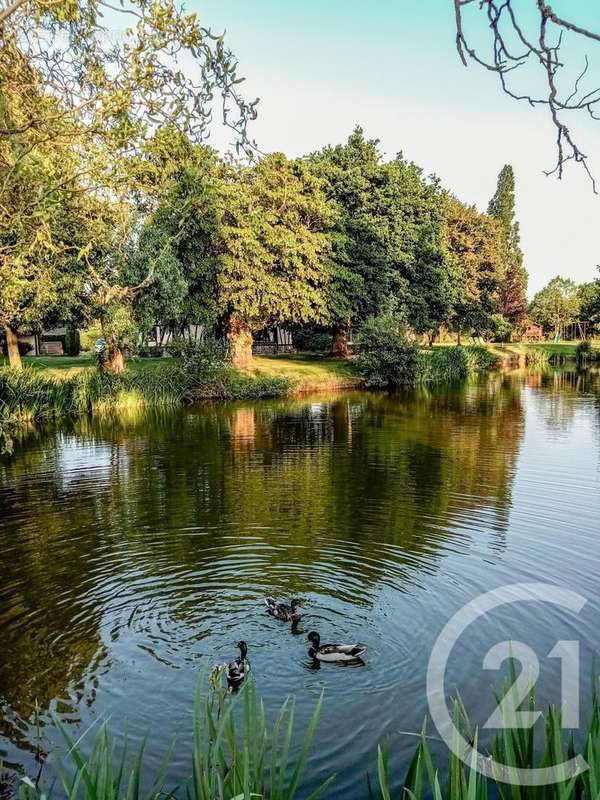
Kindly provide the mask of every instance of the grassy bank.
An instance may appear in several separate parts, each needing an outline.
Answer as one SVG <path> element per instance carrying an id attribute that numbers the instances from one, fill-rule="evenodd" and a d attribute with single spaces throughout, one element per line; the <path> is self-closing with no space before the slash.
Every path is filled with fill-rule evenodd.
<path id="1" fill-rule="evenodd" d="M 82 738 L 75 742 L 63 725 L 57 723 L 65 743 L 66 757 L 54 756 L 54 764 L 65 795 L 70 800 L 156 800 L 166 797 L 194 800 L 292 800 L 300 794 L 309 800 L 337 796 L 335 774 L 329 777 L 308 795 L 301 791 L 323 701 L 321 696 L 305 729 L 299 737 L 294 725 L 294 700 L 288 699 L 280 710 L 272 727 L 266 724 L 264 708 L 250 679 L 236 696 L 223 690 L 216 669 L 207 683 L 201 680 L 194 703 L 192 740 L 187 781 L 173 788 L 168 780 L 170 757 L 176 745 L 167 753 L 157 774 L 148 774 L 144 745 L 130 758 L 125 741 L 119 749 L 105 724 L 99 728 L 92 743 L 83 739 L 87 757 L 82 753 Z M 478 731 L 473 729 L 459 700 L 455 703 L 454 720 L 464 739 L 472 744 L 461 750 L 457 736 L 453 749 L 463 757 L 450 753 L 445 763 L 435 763 L 430 744 L 425 728 L 417 738 L 416 750 L 404 778 L 399 774 L 389 747 L 379 747 L 361 793 L 365 800 L 398 798 L 404 800 L 485 800 L 489 797 L 518 800 L 597 800 L 600 788 L 600 708 L 597 698 L 592 704 L 590 718 L 579 743 L 562 731 L 560 715 L 550 707 L 536 741 L 534 729 L 502 729 L 488 745 L 479 745 L 491 775 L 487 778 L 475 770 L 474 748 L 478 747 Z M 545 786 L 516 786 L 506 782 L 515 778 L 514 768 L 531 769 L 561 764 L 580 752 L 588 766 L 572 777 L 559 771 L 562 781 Z M 3 795 L 18 794 L 19 800 L 46 800 L 52 779 L 43 767 L 37 779 L 4 780 Z M 535 698 L 530 694 L 527 707 L 535 712 Z"/>
<path id="2" fill-rule="evenodd" d="M 127 371 L 117 376 L 101 374 L 92 358 L 48 357 L 24 358 L 25 369 L 18 373 L 0 365 L 0 451 L 9 441 L 15 425 L 26 421 L 45 420 L 66 415 L 99 414 L 119 408 L 170 407 L 206 399 L 227 400 L 290 396 L 327 390 L 332 391 L 351 388 L 443 383 L 463 380 L 474 374 L 507 365 L 507 360 L 526 356 L 532 365 L 547 363 L 546 348 L 554 348 L 556 352 L 575 354 L 575 349 L 565 350 L 565 346 L 470 345 L 465 347 L 452 346 L 415 349 L 410 363 L 396 363 L 397 351 L 390 352 L 388 360 L 377 351 L 375 370 L 359 372 L 359 359 L 346 361 L 310 354 L 256 357 L 251 369 L 242 371 L 226 366 L 217 358 L 193 358 L 129 359 Z"/>
<path id="3" fill-rule="evenodd" d="M 536 365 L 540 363 L 558 364 L 577 361 L 577 353 L 580 341 L 554 343 L 550 342 L 534 343 L 488 343 L 482 346 L 499 359 L 504 366 L 519 366 Z M 600 342 L 590 342 L 592 360 L 600 360 Z M 435 345 L 433 349 L 442 349 L 452 345 Z"/>
<path id="4" fill-rule="evenodd" d="M 361 381 L 351 362 L 305 353 L 298 353 L 284 356 L 276 355 L 254 357 L 254 367 L 239 374 L 248 377 L 274 377 L 286 379 L 298 391 L 310 391 L 322 388 L 330 389 L 356 387 Z M 23 358 L 25 367 L 58 378 L 68 377 L 95 368 L 96 361 L 90 357 L 36 357 Z M 127 371 L 135 373 L 150 373 L 174 366 L 174 358 L 132 358 L 127 361 Z M 7 366 L 6 359 L 0 358 L 0 367 Z"/>

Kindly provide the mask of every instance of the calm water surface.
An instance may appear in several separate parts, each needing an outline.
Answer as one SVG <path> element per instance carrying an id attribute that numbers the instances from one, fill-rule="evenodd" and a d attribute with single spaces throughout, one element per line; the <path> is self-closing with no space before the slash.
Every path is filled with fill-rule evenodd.
<path id="1" fill-rule="evenodd" d="M 139 739 L 150 730 L 149 765 L 157 767 L 174 734 L 179 738 L 171 772 L 173 781 L 187 777 L 193 691 L 199 672 L 234 655 L 237 640 L 247 640 L 255 681 L 271 715 L 289 693 L 298 697 L 299 720 L 306 720 L 323 688 L 326 700 L 306 788 L 334 771 L 339 775 L 330 797 L 364 797 L 366 772 L 373 770 L 377 742 L 388 738 L 395 772 L 401 775 L 415 741 L 400 732 L 419 730 L 426 711 L 425 671 L 432 644 L 450 616 L 480 592 L 517 581 L 543 581 L 577 590 L 589 600 L 578 616 L 543 603 L 515 604 L 478 621 L 460 640 L 450 660 L 446 689 L 449 696 L 457 687 L 476 722 L 487 720 L 501 676 L 481 668 L 484 655 L 495 642 L 513 638 L 529 643 L 541 659 L 540 700 L 557 700 L 561 664 L 546 655 L 560 637 L 581 641 L 581 707 L 588 705 L 590 660 L 600 644 L 600 378 L 593 373 L 495 374 L 470 385 L 390 396 L 364 393 L 192 408 L 158 416 L 75 421 L 52 430 L 30 434 L 0 466 L 0 759 L 15 769 L 35 770 L 36 750 L 49 751 L 58 743 L 53 714 L 81 731 L 99 718 L 110 717 L 113 730 Z M 327 639 L 363 642 L 369 647 L 365 667 L 311 666 L 304 637 L 314 627 Z M 307 599 L 301 636 L 266 616 L 261 604 L 265 594 Z M 41 742 L 33 724 L 36 702 L 41 713 Z"/>

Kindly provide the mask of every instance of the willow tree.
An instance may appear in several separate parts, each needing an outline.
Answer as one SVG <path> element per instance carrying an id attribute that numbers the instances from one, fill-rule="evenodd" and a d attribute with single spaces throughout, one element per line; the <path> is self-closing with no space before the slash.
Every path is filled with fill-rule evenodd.
<path id="1" fill-rule="evenodd" d="M 221 96 L 223 121 L 234 130 L 238 148 L 251 149 L 245 126 L 255 115 L 255 103 L 247 103 L 240 94 L 236 60 L 222 40 L 169 0 L 134 0 L 120 7 L 104 0 L 0 0 L 0 279 L 4 286 L 0 316 L 7 329 L 12 365 L 19 365 L 15 341 L 18 326 L 39 327 L 46 323 L 42 310 L 50 307 L 60 285 L 55 256 L 64 251 L 58 206 L 68 206 L 75 194 L 99 200 L 129 196 L 132 158 L 142 151 L 158 127 L 174 125 L 195 143 L 208 135 L 215 98 Z M 89 263 L 94 242 L 81 242 L 80 268 Z M 116 39 L 102 23 L 104 15 L 125 32 Z M 67 313 L 69 295 L 61 294 L 61 312 Z M 69 244 L 68 256 L 77 255 Z M 99 297 L 107 295 L 103 285 Z"/>
<path id="2" fill-rule="evenodd" d="M 336 208 L 325 198 L 320 181 L 305 162 L 288 160 L 283 154 L 271 154 L 251 168 L 232 168 L 229 178 L 220 185 L 218 200 L 218 259 L 216 279 L 216 309 L 227 337 L 229 360 L 235 366 L 246 367 L 252 364 L 253 332 L 269 325 L 284 323 L 325 322 L 328 314 L 326 296 L 330 279 L 331 231 L 335 222 Z"/>

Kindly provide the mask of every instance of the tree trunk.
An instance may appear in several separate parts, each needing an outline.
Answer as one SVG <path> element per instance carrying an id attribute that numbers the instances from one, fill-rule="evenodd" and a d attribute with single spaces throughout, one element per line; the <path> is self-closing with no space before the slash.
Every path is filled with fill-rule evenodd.
<path id="1" fill-rule="evenodd" d="M 125 369 L 125 363 L 123 351 L 119 347 L 117 344 L 112 343 L 107 345 L 107 357 L 102 366 L 102 370 L 106 373 L 111 374 L 121 374 Z"/>
<path id="2" fill-rule="evenodd" d="M 21 370 L 23 365 L 22 364 L 21 356 L 19 351 L 17 334 L 12 328 L 5 324 L 5 332 L 6 338 L 8 359 L 10 368 L 14 370 Z"/>
<path id="3" fill-rule="evenodd" d="M 344 359 L 348 359 L 350 355 L 347 339 L 348 333 L 348 327 L 344 325 L 338 325 L 334 327 L 332 342 L 331 353 L 332 357 Z"/>
<path id="4" fill-rule="evenodd" d="M 247 323 L 238 316 L 234 314 L 229 317 L 226 323 L 226 336 L 228 344 L 228 349 L 227 360 L 233 366 L 240 369 L 246 369 L 253 366 L 252 346 L 253 340 L 251 329 Z"/>
<path id="5" fill-rule="evenodd" d="M 462 329 L 460 326 L 458 329 L 458 332 L 457 343 L 459 347 L 461 344 L 461 339 Z"/>

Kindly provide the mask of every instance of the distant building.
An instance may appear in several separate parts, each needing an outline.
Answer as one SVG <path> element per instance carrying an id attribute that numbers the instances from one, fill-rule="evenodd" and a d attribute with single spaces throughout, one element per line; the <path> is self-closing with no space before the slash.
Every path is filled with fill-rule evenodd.
<path id="1" fill-rule="evenodd" d="M 530 322 L 525 329 L 522 336 L 522 340 L 526 342 L 539 342 L 544 340 L 544 333 L 542 327 L 532 322 Z"/>
<path id="2" fill-rule="evenodd" d="M 31 333 L 18 333 L 17 337 L 20 347 L 23 354 L 32 356 L 47 355 L 64 355 L 67 348 L 66 344 L 68 335 L 66 327 L 44 330 L 41 334 Z M 0 330 L 0 352 L 5 349 L 4 333 Z"/>
<path id="3" fill-rule="evenodd" d="M 293 352 L 292 332 L 279 326 L 266 328 L 256 333 L 253 338 L 253 353 L 258 354 Z M 165 349 L 176 338 L 171 330 L 156 325 L 151 335 L 146 338 L 145 343 L 148 347 Z M 195 325 L 187 326 L 181 335 L 187 340 L 194 341 L 201 340 L 207 332 L 205 326 Z"/>

